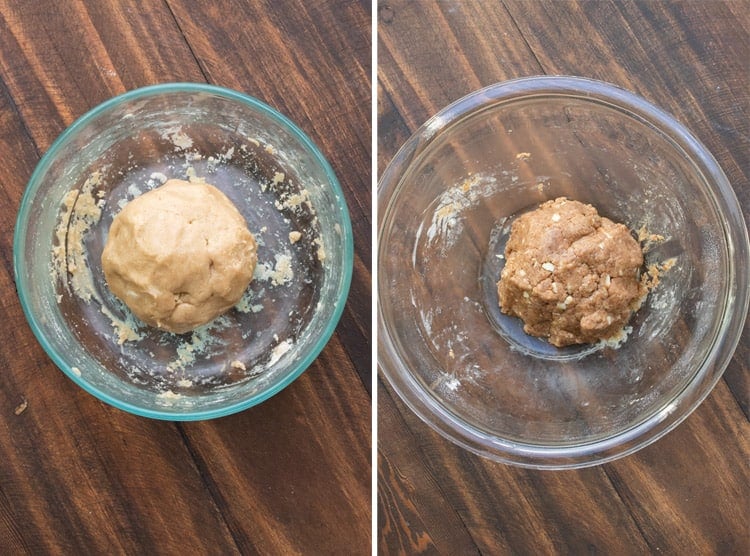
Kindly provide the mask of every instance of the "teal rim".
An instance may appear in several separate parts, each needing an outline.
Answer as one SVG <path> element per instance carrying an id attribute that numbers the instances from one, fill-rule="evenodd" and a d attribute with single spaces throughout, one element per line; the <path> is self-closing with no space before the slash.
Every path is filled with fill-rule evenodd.
<path id="1" fill-rule="evenodd" d="M 199 83 L 166 83 L 134 89 L 105 101 L 80 117 L 57 138 L 40 160 L 31 176 L 21 201 L 15 227 L 13 247 L 13 264 L 18 296 L 28 323 L 41 346 L 54 363 L 74 382 L 86 391 L 109 405 L 136 415 L 168 421 L 192 421 L 212 419 L 236 413 L 261 403 L 284 389 L 301 375 L 318 356 L 330 339 L 342 315 L 350 287 L 353 268 L 353 234 L 347 204 L 339 182 L 332 168 L 315 143 L 291 120 L 270 106 L 251 96 L 219 86 Z M 39 191 L 41 180 L 51 165 L 58 151 L 71 140 L 77 131 L 101 114 L 125 102 L 158 95 L 186 92 L 204 93 L 218 96 L 244 104 L 265 115 L 287 129 L 309 150 L 325 172 L 338 203 L 339 214 L 344 250 L 344 262 L 341 276 L 338 281 L 338 294 L 333 311 L 319 339 L 298 362 L 292 372 L 266 390 L 239 402 L 221 408 L 178 413 L 147 408 L 118 399 L 95 387 L 73 372 L 63 356 L 49 344 L 37 319 L 31 310 L 25 280 L 25 267 L 23 254 L 26 246 L 26 234 L 31 205 Z"/>

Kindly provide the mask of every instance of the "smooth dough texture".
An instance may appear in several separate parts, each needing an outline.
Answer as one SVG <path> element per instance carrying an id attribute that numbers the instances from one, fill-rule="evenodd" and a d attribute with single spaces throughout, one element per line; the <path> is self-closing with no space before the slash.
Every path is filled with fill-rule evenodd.
<path id="1" fill-rule="evenodd" d="M 255 239 L 248 229 L 245 220 L 230 200 L 220 191 L 211 185 L 171 179 L 161 186 L 134 199 L 114 218 L 102 255 L 102 268 L 110 290 L 127 305 L 136 316 L 148 324 L 175 333 L 185 333 L 214 319 L 238 302 L 252 278 L 257 260 Z"/>
<path id="2" fill-rule="evenodd" d="M 600 216 L 594 207 L 564 198 L 559 198 L 542 204 L 537 210 L 521 215 L 513 224 L 505 252 L 506 262 L 497 285 L 501 312 L 522 318 L 526 334 L 547 338 L 551 344 L 559 347 L 614 338 L 622 331 L 633 311 L 637 310 L 646 292 L 639 275 L 643 262 L 642 250 L 626 226 Z"/>

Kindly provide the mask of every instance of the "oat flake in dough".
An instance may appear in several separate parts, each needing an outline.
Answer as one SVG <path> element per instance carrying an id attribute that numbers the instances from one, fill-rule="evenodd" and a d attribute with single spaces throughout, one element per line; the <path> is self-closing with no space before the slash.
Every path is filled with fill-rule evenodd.
<path id="1" fill-rule="evenodd" d="M 229 199 L 218 189 L 208 184 L 171 179 L 159 187 L 131 201 L 113 220 L 102 256 L 103 271 L 109 288 L 145 323 L 176 333 L 184 333 L 212 320 L 229 309 L 239 301 L 252 277 L 257 260 L 256 243 L 243 217 Z"/>
<path id="2" fill-rule="evenodd" d="M 599 341 L 617 336 L 627 323 L 633 311 L 637 310 L 647 291 L 639 275 L 644 260 L 641 248 L 626 226 L 600 216 L 593 206 L 559 197 L 543 204 L 537 209 L 519 217 L 513 224 L 505 252 L 506 263 L 497 286 L 501 311 L 521 318 L 524 323 L 524 331 L 530 335 L 547 338 L 550 343 L 558 347 Z"/>

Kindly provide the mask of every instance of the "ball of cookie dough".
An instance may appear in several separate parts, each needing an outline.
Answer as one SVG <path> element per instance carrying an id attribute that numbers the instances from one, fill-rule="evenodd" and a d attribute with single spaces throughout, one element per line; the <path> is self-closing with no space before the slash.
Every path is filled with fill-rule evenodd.
<path id="1" fill-rule="evenodd" d="M 513 223 L 505 252 L 506 262 L 497 285 L 501 312 L 522 318 L 525 332 L 534 336 L 547 338 L 550 343 L 558 347 L 592 342 L 617 337 L 641 302 L 647 291 L 640 281 L 640 270 L 643 264 L 642 250 L 626 226 L 600 216 L 593 206 L 564 198 L 559 198 L 543 204 L 536 210 L 523 214 Z"/>
<path id="2" fill-rule="evenodd" d="M 175 333 L 184 333 L 210 321 L 226 311 L 238 302 L 252 278 L 257 260 L 255 239 L 248 229 L 245 220 L 230 200 L 220 191 L 211 185 L 171 179 L 161 186 L 134 199 L 114 218 L 102 255 L 102 266 L 109 289 L 127 305 L 138 318 L 150 325 Z"/>

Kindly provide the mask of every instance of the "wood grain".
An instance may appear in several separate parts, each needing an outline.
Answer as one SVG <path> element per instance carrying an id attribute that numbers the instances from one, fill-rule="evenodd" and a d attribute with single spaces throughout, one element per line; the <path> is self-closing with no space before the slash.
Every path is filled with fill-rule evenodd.
<path id="1" fill-rule="evenodd" d="M 370 383 L 369 332 L 370 310 L 370 139 L 370 12 L 363 2 L 165 2 L 46 0 L 32 3 L 0 2 L 0 257 L 0 315 L 4 340 L 0 345 L 0 525 L 0 552 L 4 554 L 210 554 L 291 553 L 365 554 L 370 552 Z M 292 385 L 267 402 L 242 413 L 209 422 L 177 424 L 139 418 L 107 406 L 76 387 L 50 362 L 27 326 L 15 293 L 12 263 L 13 222 L 27 181 L 40 156 L 73 120 L 109 97 L 140 86 L 169 81 L 211 82 L 251 94 L 286 113 L 310 135 L 334 166 L 353 216 L 356 258 L 352 293 L 340 327 L 316 362 Z"/>
<path id="2" fill-rule="evenodd" d="M 423 553 L 500 554 L 626 554 L 665 553 L 741 554 L 750 551 L 750 529 L 747 525 L 750 495 L 750 425 L 748 421 L 750 330 L 746 324 L 738 348 L 722 380 L 704 403 L 681 425 L 653 445 L 616 462 L 580 471 L 544 472 L 512 468 L 487 461 L 455 447 L 423 424 L 381 379 L 378 386 L 378 496 L 379 552 L 383 554 Z M 378 129 L 378 166 L 380 173 L 405 139 L 440 108 L 480 87 L 515 77 L 543 74 L 571 74 L 601 79 L 630 89 L 674 114 L 708 146 L 726 173 L 750 222 L 750 72 L 746 71 L 750 52 L 750 14 L 746 2 L 568 1 L 529 1 L 416 3 L 396 0 L 379 2 Z"/>

